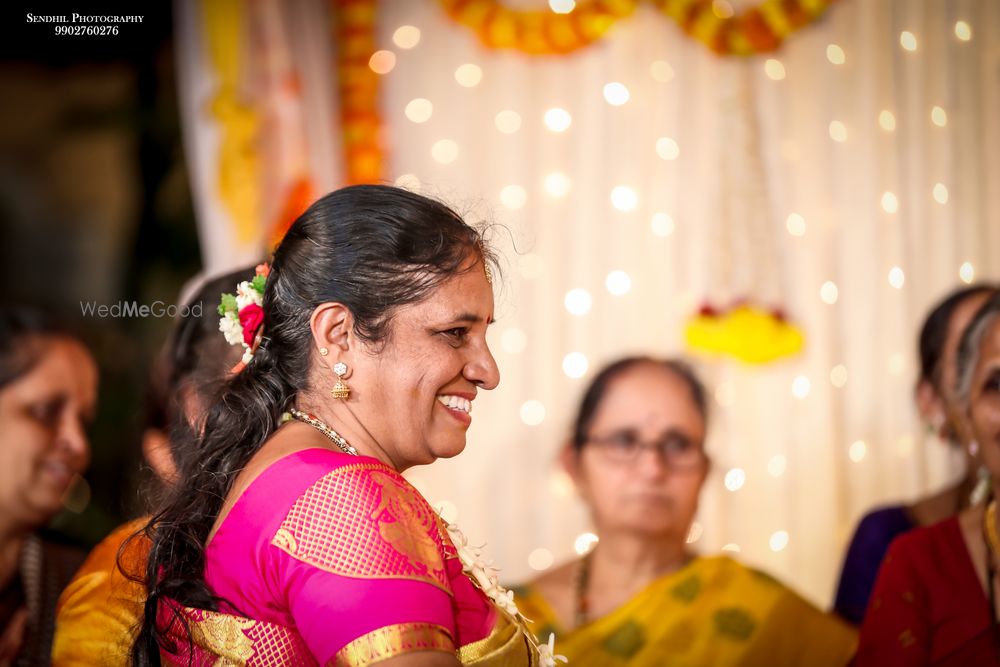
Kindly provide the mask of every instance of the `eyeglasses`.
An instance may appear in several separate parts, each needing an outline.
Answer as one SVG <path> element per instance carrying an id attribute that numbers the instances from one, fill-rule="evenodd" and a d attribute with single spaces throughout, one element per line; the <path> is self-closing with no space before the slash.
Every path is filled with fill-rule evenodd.
<path id="1" fill-rule="evenodd" d="M 595 445 L 608 460 L 618 463 L 630 463 L 635 461 L 643 449 L 650 449 L 658 454 L 668 467 L 677 470 L 693 470 L 702 466 L 706 459 L 701 443 L 693 441 L 678 431 L 669 431 L 660 438 L 646 442 L 630 431 L 620 431 L 604 436 L 590 437 L 584 442 Z"/>

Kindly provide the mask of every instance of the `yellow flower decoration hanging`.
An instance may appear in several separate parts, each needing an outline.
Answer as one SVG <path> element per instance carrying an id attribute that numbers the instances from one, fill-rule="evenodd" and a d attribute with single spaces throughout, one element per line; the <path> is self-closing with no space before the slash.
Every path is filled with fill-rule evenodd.
<path id="1" fill-rule="evenodd" d="M 745 304 L 740 304 L 725 312 L 719 312 L 707 307 L 689 319 L 685 331 L 686 342 L 693 351 L 717 355 L 726 355 L 751 364 L 763 364 L 797 354 L 804 346 L 804 337 L 802 331 L 785 320 L 781 314 Z"/>

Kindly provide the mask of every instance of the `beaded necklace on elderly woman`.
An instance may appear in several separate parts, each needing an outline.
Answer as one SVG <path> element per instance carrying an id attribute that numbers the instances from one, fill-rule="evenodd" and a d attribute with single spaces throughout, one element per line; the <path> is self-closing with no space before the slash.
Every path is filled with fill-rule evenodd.
<path id="1" fill-rule="evenodd" d="M 589 601 L 587 597 L 587 590 L 589 581 L 590 567 L 593 549 L 582 556 L 574 577 L 574 585 L 575 601 L 574 610 L 574 623 L 577 628 L 581 627 L 589 622 Z"/>

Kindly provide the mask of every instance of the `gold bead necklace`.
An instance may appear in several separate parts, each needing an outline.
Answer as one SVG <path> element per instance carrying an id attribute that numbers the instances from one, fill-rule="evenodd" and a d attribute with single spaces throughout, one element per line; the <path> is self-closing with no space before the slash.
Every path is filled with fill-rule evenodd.
<path id="1" fill-rule="evenodd" d="M 296 409 L 292 408 L 289 412 L 292 417 L 297 420 L 313 427 L 322 433 L 337 445 L 340 450 L 347 454 L 357 456 L 358 452 L 346 439 L 318 418 L 300 411 Z"/>

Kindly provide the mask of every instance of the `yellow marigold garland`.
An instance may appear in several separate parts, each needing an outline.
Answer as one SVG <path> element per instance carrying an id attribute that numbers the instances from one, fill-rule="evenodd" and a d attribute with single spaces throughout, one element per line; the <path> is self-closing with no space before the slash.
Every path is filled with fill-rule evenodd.
<path id="1" fill-rule="evenodd" d="M 768 0 L 738 13 L 720 12 L 720 4 L 728 9 L 728 3 L 719 3 L 714 0 L 652 0 L 659 10 L 671 18 L 689 35 L 708 46 L 719 55 L 735 55 L 746 56 L 774 51 L 780 47 L 784 39 L 794 32 L 816 21 L 836 0 Z"/>
<path id="2" fill-rule="evenodd" d="M 605 35 L 617 21 L 632 14 L 640 0 L 581 0 L 569 14 L 558 14 L 550 10 L 517 10 L 509 8 L 500 0 L 440 0 L 442 6 L 453 20 L 473 30 L 483 44 L 492 48 L 509 48 L 532 54 L 565 54 L 590 45 Z M 688 34 L 721 55 L 752 55 L 776 50 L 787 36 L 817 20 L 835 0 L 766 0 L 737 14 L 727 2 L 719 0 L 648 0 L 651 4 L 677 23 Z"/>

